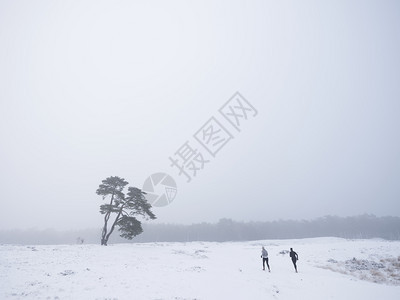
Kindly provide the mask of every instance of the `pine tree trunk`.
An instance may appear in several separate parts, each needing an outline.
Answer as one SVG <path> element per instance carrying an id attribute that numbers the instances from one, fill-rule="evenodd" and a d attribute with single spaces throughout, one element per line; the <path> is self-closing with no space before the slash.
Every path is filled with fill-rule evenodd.
<path id="1" fill-rule="evenodd" d="M 107 245 L 105 239 L 105 238 L 107 234 L 107 225 L 110 214 L 109 212 L 105 214 L 104 221 L 104 225 L 102 230 L 101 245 Z"/>
<path id="2" fill-rule="evenodd" d="M 104 220 L 104 226 L 102 232 L 101 245 L 103 245 L 107 246 L 107 244 L 108 238 L 106 238 L 107 234 L 107 228 L 108 222 L 111 212 L 107 212 L 105 215 Z M 114 194 L 114 192 L 111 197 L 110 204 L 111 205 L 113 204 Z"/>
<path id="3" fill-rule="evenodd" d="M 109 232 L 105 237 L 104 242 L 105 244 L 103 245 L 107 245 L 108 240 L 110 236 L 113 232 L 116 224 L 119 220 L 122 213 L 122 207 L 116 218 Z"/>

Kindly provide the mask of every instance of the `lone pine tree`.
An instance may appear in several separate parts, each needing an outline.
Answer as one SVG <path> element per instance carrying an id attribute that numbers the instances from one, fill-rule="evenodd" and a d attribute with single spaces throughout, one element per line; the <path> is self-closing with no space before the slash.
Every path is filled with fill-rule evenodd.
<path id="1" fill-rule="evenodd" d="M 146 219 L 156 219 L 156 217 L 151 210 L 151 204 L 147 202 L 144 192 L 137 188 L 133 187 L 128 187 L 128 192 L 125 196 L 124 189 L 129 183 L 123 179 L 117 176 L 112 176 L 103 180 L 96 192 L 97 194 L 102 196 L 104 201 L 109 199 L 109 203 L 100 205 L 100 213 L 104 215 L 104 225 L 102 230 L 101 245 L 107 245 L 108 240 L 116 226 L 120 232 L 120 236 L 129 240 L 143 232 L 141 223 L 135 216 L 141 216 Z M 112 214 L 116 215 L 111 222 L 109 225 L 110 218 Z"/>

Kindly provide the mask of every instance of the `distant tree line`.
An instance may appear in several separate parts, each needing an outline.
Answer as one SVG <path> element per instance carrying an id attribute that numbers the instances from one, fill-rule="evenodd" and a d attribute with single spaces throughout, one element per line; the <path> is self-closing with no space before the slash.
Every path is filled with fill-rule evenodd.
<path id="1" fill-rule="evenodd" d="M 353 239 L 381 238 L 391 240 L 400 240 L 400 217 L 377 217 L 373 215 L 361 215 L 359 216 L 347 217 L 327 216 L 312 220 L 284 220 L 265 222 L 237 222 L 230 219 L 222 219 L 217 223 L 212 224 L 208 223 L 203 223 L 188 225 L 164 224 L 146 224 L 145 234 L 136 239 L 136 242 L 171 241 L 213 241 L 217 242 L 230 241 L 240 241 L 270 239 L 290 239 L 320 237 L 332 236 Z"/>
<path id="2" fill-rule="evenodd" d="M 222 219 L 216 223 L 201 223 L 189 225 L 144 223 L 142 234 L 129 241 L 117 236 L 110 237 L 110 242 L 114 243 L 139 242 L 176 242 L 209 241 L 219 242 L 230 241 L 240 241 L 274 239 L 293 239 L 331 236 L 353 239 L 381 238 L 391 240 L 400 240 L 400 217 L 377 217 L 372 214 L 348 217 L 327 216 L 311 220 L 284 220 L 264 222 L 239 222 L 228 219 Z M 9 231 L 0 231 L 0 244 L 77 244 L 77 238 L 83 239 L 85 243 L 98 243 L 98 239 L 101 229 L 82 230 L 62 232 L 51 230 L 40 231 L 34 230 L 23 231 L 19 230 Z"/>

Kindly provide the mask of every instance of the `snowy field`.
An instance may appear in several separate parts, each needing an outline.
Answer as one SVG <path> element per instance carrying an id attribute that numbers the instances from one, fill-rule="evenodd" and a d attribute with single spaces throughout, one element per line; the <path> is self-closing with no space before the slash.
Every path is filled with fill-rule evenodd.
<path id="1" fill-rule="evenodd" d="M 117 244 L 106 247 L 95 245 L 20 246 L 10 245 L 0 245 L 0 299 L 301 299 L 400 299 L 400 242 L 377 240 L 349 240 L 334 238 L 318 238 L 313 239 L 215 243 L 209 242 L 173 243 Z M 270 258 L 271 273 L 262 270 L 260 254 L 262 244 L 268 250 Z M 298 267 L 300 273 L 295 273 L 291 260 L 286 252 L 292 246 L 299 256 Z"/>

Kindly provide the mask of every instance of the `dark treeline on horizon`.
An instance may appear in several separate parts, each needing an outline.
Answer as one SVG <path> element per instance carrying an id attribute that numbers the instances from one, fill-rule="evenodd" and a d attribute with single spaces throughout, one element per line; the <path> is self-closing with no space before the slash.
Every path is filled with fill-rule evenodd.
<path id="1" fill-rule="evenodd" d="M 400 240 L 400 217 L 377 217 L 373 215 L 361 215 L 359 216 L 347 217 L 327 216 L 308 221 L 304 220 L 297 221 L 291 220 L 284 220 L 265 222 L 239 222 L 228 219 L 222 219 L 217 223 L 201 223 L 189 225 L 169 224 L 143 224 L 144 232 L 131 241 L 120 238 L 117 231 L 110 239 L 110 243 L 161 242 L 176 242 L 209 241 L 215 242 L 261 240 L 270 239 L 291 239 L 321 237 L 339 237 L 351 239 L 380 238 L 391 240 Z M 100 244 L 101 228 L 71 231 L 41 230 L 0 230 L 0 244 L 68 244 L 81 243 Z"/>

